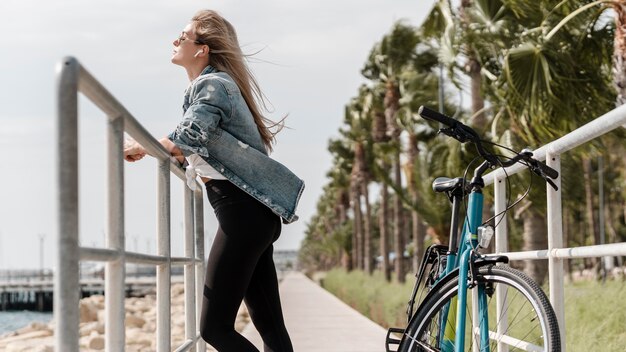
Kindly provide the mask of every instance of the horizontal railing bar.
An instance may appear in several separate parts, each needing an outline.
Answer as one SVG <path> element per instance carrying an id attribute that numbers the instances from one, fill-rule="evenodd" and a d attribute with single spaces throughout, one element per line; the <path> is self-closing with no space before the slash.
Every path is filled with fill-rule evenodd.
<path id="1" fill-rule="evenodd" d="M 198 258 L 184 257 L 171 257 L 171 265 L 183 265 L 200 263 L 203 261 L 202 260 Z"/>
<path id="2" fill-rule="evenodd" d="M 127 252 L 126 257 L 126 262 L 128 263 L 139 264 L 154 265 L 167 264 L 167 257 L 162 256 L 139 253 Z"/>
<path id="3" fill-rule="evenodd" d="M 190 350 L 194 345 L 199 338 L 197 335 L 195 339 L 190 339 L 186 340 L 184 344 L 180 345 L 174 352 L 181 352 Z"/>
<path id="4" fill-rule="evenodd" d="M 588 258 L 608 256 L 626 256 L 626 242 L 618 243 L 568 248 L 556 248 L 551 251 L 550 255 L 548 250 L 525 251 L 521 252 L 516 252 L 498 253 L 498 255 L 505 255 L 511 260 L 529 260 L 548 259 L 549 255 L 555 258 L 567 259 L 572 258 Z"/>
<path id="5" fill-rule="evenodd" d="M 106 262 L 113 261 L 117 260 L 120 256 L 120 252 L 116 250 L 100 248 L 84 247 L 79 247 L 79 251 L 80 261 L 93 261 Z"/>
<path id="6" fill-rule="evenodd" d="M 553 257 L 560 258 L 587 258 L 592 257 L 615 256 L 626 256 L 626 243 L 615 243 L 609 244 L 569 248 L 553 249 L 551 253 Z"/>
<path id="7" fill-rule="evenodd" d="M 0 289 L 8 287 L 31 287 L 52 286 L 54 282 L 53 280 L 45 280 L 43 281 L 17 282 L 0 282 Z M 128 277 L 128 274 L 125 280 L 125 284 L 130 285 L 151 285 L 156 284 L 156 279 L 154 276 L 138 277 Z M 92 278 L 88 279 L 81 279 L 79 283 L 84 286 L 93 285 L 104 285 L 104 280 L 101 278 Z M 183 283 L 183 276 L 179 275 L 173 275 L 171 283 Z"/>
<path id="8" fill-rule="evenodd" d="M 553 141 L 534 151 L 533 156 L 540 160 L 545 160 L 547 152 L 553 155 L 558 155 L 571 150 L 614 129 L 626 124 L 626 105 L 623 105 L 614 109 L 586 124 L 560 138 Z M 495 179 L 503 179 L 505 175 L 502 167 L 488 174 L 483 177 L 486 186 L 493 183 Z M 506 169 L 506 174 L 512 175 L 525 169 L 527 167 L 518 163 Z"/>
<path id="9" fill-rule="evenodd" d="M 80 255 L 80 261 L 94 261 L 107 262 L 116 260 L 120 257 L 121 253 L 124 253 L 126 263 L 141 264 L 146 264 L 159 265 L 167 262 L 167 257 L 126 251 L 124 252 L 111 249 L 87 247 L 79 247 Z"/>
<path id="10" fill-rule="evenodd" d="M 499 253 L 496 255 L 502 255 L 506 256 L 511 260 L 529 260 L 548 259 L 548 250 L 537 250 L 535 251 L 510 252 L 503 253 Z"/>

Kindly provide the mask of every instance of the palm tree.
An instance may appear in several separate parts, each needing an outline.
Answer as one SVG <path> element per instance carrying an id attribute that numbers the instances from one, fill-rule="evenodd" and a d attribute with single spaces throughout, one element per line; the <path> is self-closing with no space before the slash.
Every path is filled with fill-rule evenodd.
<path id="1" fill-rule="evenodd" d="M 402 192 L 402 173 L 400 159 L 402 151 L 402 143 L 400 138 L 401 130 L 398 125 L 397 114 L 400 108 L 399 76 L 414 55 L 418 39 L 417 34 L 414 28 L 401 22 L 397 22 L 389 34 L 385 35 L 380 43 L 375 46 L 365 67 L 362 72 L 366 78 L 384 83 L 385 87 L 384 103 L 387 128 L 387 132 L 396 150 L 392 160 L 393 167 L 392 178 L 397 192 Z M 396 254 L 395 269 L 395 276 L 398 282 L 405 282 L 405 268 L 403 264 L 405 242 L 402 232 L 403 224 L 401 195 L 396 192 L 393 205 L 393 227 L 394 249 Z"/>
<path id="2" fill-rule="evenodd" d="M 387 134 L 387 125 L 384 113 L 383 98 L 384 87 L 379 84 L 374 84 L 369 90 L 365 100 L 367 108 L 372 120 L 372 155 L 376 156 L 375 160 L 370 164 L 375 171 L 382 170 L 388 170 L 390 163 L 388 159 L 390 152 L 388 146 L 389 138 Z M 379 235 L 380 233 L 379 243 L 381 262 L 381 269 L 387 282 L 391 280 L 391 275 L 389 257 L 389 206 L 389 198 L 387 182 L 384 177 L 379 177 L 383 172 L 373 172 L 374 180 L 379 182 L 380 192 L 380 202 L 378 219 Z"/>
<path id="3" fill-rule="evenodd" d="M 439 98 L 437 94 L 438 78 L 435 71 L 438 65 L 437 56 L 433 47 L 423 40 L 417 47 L 416 54 L 400 77 L 401 106 L 400 121 L 402 128 L 408 132 L 407 163 L 405 170 L 405 174 L 411 202 L 410 206 L 413 253 L 413 270 L 417 272 L 425 251 L 424 244 L 426 228 L 418 210 L 422 205 L 420 193 L 416 184 L 424 181 L 417 178 L 415 166 L 420 153 L 419 141 L 428 141 L 435 136 L 432 129 L 426 125 L 424 120 L 416 116 L 416 112 L 420 105 L 434 106 Z"/>
<path id="4" fill-rule="evenodd" d="M 610 103 L 614 94 L 608 80 L 610 64 L 609 56 L 601 55 L 609 49 L 610 28 L 599 24 L 595 13 L 580 14 L 576 18 L 567 16 L 575 12 L 579 2 L 563 3 L 546 11 L 546 3 L 536 3 L 529 1 L 519 1 L 511 4 L 511 11 L 518 26 L 538 29 L 518 31 L 523 34 L 516 37 L 509 34 L 503 42 L 509 44 L 502 59 L 501 73 L 493 85 L 492 102 L 500 107 L 501 117 L 498 122 L 515 132 L 528 144 L 539 145 L 567 133 L 596 116 L 610 109 Z M 546 228 L 537 222 L 546 221 L 532 211 L 524 216 L 524 229 Z M 537 249 L 532 244 L 546 248 L 540 237 L 544 236 L 541 230 L 525 234 L 528 249 Z M 540 263 L 532 262 L 527 264 L 540 282 L 545 270 L 532 268 Z M 535 203 L 539 198 L 532 198 Z"/>
<path id="5" fill-rule="evenodd" d="M 333 156 L 333 163 L 334 167 L 329 171 L 327 175 L 331 180 L 332 189 L 334 189 L 335 209 L 338 209 L 339 216 L 336 222 L 336 228 L 343 227 L 348 223 L 347 211 L 350 207 L 350 171 L 354 162 L 354 154 L 350 147 L 350 142 L 344 139 L 330 139 L 328 149 Z M 343 248 L 341 263 L 348 270 L 354 269 L 353 260 L 355 257 L 353 251 L 356 242 L 349 236 L 350 239 Z M 333 212 L 327 217 L 332 218 L 336 217 L 337 212 Z M 355 225 L 352 223 L 349 234 L 353 234 L 352 227 Z"/>
<path id="6" fill-rule="evenodd" d="M 344 122 L 347 128 L 340 131 L 351 143 L 354 156 L 354 160 L 351 172 L 351 199 L 353 206 L 355 220 L 355 224 L 354 228 L 355 232 L 354 238 L 356 258 L 356 267 L 371 273 L 371 264 L 372 258 L 370 212 L 368 189 L 369 180 L 368 163 L 368 159 L 366 155 L 366 146 L 371 144 L 371 137 L 370 133 L 372 121 L 364 104 L 369 91 L 366 86 L 362 86 L 359 91 L 359 95 L 353 99 L 346 107 L 345 112 Z M 363 214 L 362 207 L 362 198 L 365 198 L 365 214 Z"/>

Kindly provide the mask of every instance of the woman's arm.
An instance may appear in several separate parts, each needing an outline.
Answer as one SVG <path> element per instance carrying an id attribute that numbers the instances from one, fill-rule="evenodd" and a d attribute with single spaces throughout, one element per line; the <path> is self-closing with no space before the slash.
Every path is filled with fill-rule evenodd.
<path id="1" fill-rule="evenodd" d="M 183 163 L 185 159 L 181 149 L 176 146 L 169 138 L 165 137 L 159 140 L 159 141 L 168 152 L 174 157 L 175 157 L 180 164 L 184 164 Z"/>
<path id="2" fill-rule="evenodd" d="M 125 160 L 131 162 L 137 161 L 143 158 L 148 153 L 143 146 L 134 140 L 130 140 L 124 143 L 124 151 L 123 155 Z M 181 150 L 172 142 L 166 137 L 162 138 L 159 141 L 164 148 L 182 164 L 184 161 L 184 156 Z"/>

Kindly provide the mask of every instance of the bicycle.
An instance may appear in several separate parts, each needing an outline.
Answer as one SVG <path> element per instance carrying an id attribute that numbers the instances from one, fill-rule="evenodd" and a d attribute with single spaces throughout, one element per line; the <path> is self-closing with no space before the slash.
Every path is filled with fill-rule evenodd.
<path id="1" fill-rule="evenodd" d="M 529 169 L 557 189 L 552 179 L 558 178 L 558 172 L 534 158 L 532 152 L 526 149 L 509 158 L 488 152 L 482 143 L 493 143 L 481 140 L 473 129 L 456 120 L 422 106 L 417 113 L 424 119 L 441 123 L 444 127 L 438 131 L 463 143 L 473 143 L 483 161 L 474 171 L 473 178 L 469 181 L 462 177 L 452 179 L 441 177 L 434 180 L 433 191 L 447 194 L 452 204 L 452 213 L 449 246 L 432 245 L 425 252 L 407 308 L 408 323 L 406 328 L 390 328 L 387 333 L 386 350 L 392 352 L 391 347 L 398 344 L 397 352 L 436 351 L 496 351 L 545 351 L 558 352 L 561 348 L 559 329 L 555 314 L 545 294 L 535 282 L 523 273 L 506 265 L 509 258 L 501 255 L 483 255 L 478 252 L 479 248 L 487 248 L 494 233 L 494 227 L 482 222 L 483 194 L 484 183 L 482 177 L 487 170 L 498 167 L 504 168 L 519 163 L 527 165 Z M 462 201 L 467 197 L 467 209 L 461 232 L 463 238 L 459 238 L 459 220 Z M 521 200 L 521 198 L 505 209 L 501 215 Z M 401 334 L 401 338 L 396 338 L 395 334 Z"/>

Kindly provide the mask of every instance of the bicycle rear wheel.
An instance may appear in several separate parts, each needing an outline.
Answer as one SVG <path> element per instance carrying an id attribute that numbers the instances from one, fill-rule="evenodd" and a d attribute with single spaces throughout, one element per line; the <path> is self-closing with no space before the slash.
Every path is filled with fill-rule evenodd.
<path id="1" fill-rule="evenodd" d="M 560 337 L 557 321 L 553 310 L 546 296 L 536 283 L 520 271 L 502 265 L 492 266 L 479 268 L 478 281 L 485 289 L 487 299 L 489 338 L 488 344 L 481 346 L 479 329 L 485 322 L 485 318 L 479 318 L 478 309 L 477 286 L 468 290 L 466 327 L 465 332 L 465 351 L 541 351 L 560 352 Z M 425 351 L 454 351 L 454 340 L 456 332 L 456 299 L 458 292 L 458 276 L 444 285 L 426 302 L 419 309 L 405 331 L 398 351 L 410 352 Z"/>

